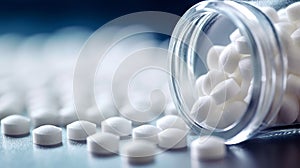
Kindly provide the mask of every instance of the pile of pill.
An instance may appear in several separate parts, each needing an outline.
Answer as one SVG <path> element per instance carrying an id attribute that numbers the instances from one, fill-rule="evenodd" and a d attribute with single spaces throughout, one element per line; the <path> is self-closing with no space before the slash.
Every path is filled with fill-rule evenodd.
<path id="1" fill-rule="evenodd" d="M 195 89 L 197 90 L 199 97 L 192 107 L 190 114 L 194 121 L 208 127 L 223 129 L 237 122 L 244 114 L 248 106 L 251 97 L 253 84 L 253 67 L 251 57 L 251 51 L 247 40 L 237 28 L 229 37 L 231 43 L 226 46 L 221 46 L 217 45 L 210 48 L 207 54 L 206 62 L 208 69 L 207 73 L 198 77 L 195 83 Z M 284 96 L 282 105 L 278 115 L 275 119 L 275 123 L 284 124 L 290 124 L 297 121 L 300 121 L 299 104 L 300 89 L 299 85 L 300 79 L 300 70 L 299 68 L 300 58 L 297 51 L 300 51 L 299 35 L 300 31 L 300 3 L 297 2 L 277 12 L 272 7 L 265 7 L 259 8 L 273 23 L 287 54 L 288 62 L 288 68 L 287 91 Z"/>
<path id="2" fill-rule="evenodd" d="M 174 104 L 159 94 L 153 93 L 154 100 L 145 113 L 133 108 L 124 101 L 121 107 L 117 108 L 113 102 L 112 98 L 106 95 L 100 98 L 101 102 L 100 106 L 83 101 L 82 104 L 88 107 L 84 110 L 74 108 L 74 95 L 72 85 L 72 73 L 68 72 L 61 74 L 60 68 L 72 70 L 72 65 L 66 67 L 65 64 L 49 73 L 42 73 L 34 77 L 26 76 L 33 72 L 38 72 L 48 64 L 36 67 L 23 74 L 25 86 L 22 90 L 14 85 L 20 81 L 1 79 L 0 96 L 0 108 L 1 130 L 2 134 L 13 137 L 26 136 L 30 134 L 30 129 L 33 128 L 32 133 L 33 143 L 42 146 L 57 146 L 62 145 L 62 130 L 66 129 L 67 138 L 71 140 L 86 143 L 87 151 L 97 155 L 110 155 L 119 153 L 127 162 L 141 164 L 153 162 L 158 150 L 175 150 L 189 148 L 188 138 L 190 130 L 182 118 L 178 114 Z M 209 71 L 196 80 L 195 89 L 199 95 L 190 112 L 190 116 L 197 122 L 209 127 L 223 129 L 237 122 L 244 114 L 248 106 L 251 97 L 253 82 L 253 68 L 250 49 L 247 40 L 239 30 L 235 30 L 230 36 L 231 43 L 226 46 L 212 46 L 208 53 L 206 61 Z M 282 106 L 276 119 L 278 123 L 289 124 L 300 120 L 299 110 L 300 82 L 300 69 L 298 65 L 300 61 L 297 52 L 300 48 L 300 2 L 297 2 L 278 12 L 269 7 L 261 8 L 274 24 L 288 53 L 288 64 L 287 92 L 284 97 Z M 226 154 L 226 147 L 223 139 L 212 136 L 201 136 L 190 144 L 192 157 L 198 159 L 217 159 L 224 158 Z M 25 42 L 24 48 L 32 45 L 34 38 Z M 140 106 L 147 106 L 144 100 L 138 100 Z M 55 38 L 48 41 L 48 45 L 60 40 Z M 84 92 L 78 96 L 89 99 Z M 83 41 L 84 37 L 78 37 L 78 44 Z M 120 142 L 130 139 L 126 144 Z M 26 108 L 27 114 L 22 113 Z M 122 46 L 122 50 L 127 47 Z M 25 76 L 30 80 L 25 80 Z M 167 103 L 164 108 L 163 103 Z M 143 95 L 138 97 L 142 99 Z"/>
<path id="3" fill-rule="evenodd" d="M 84 110 L 79 109 L 75 106 L 73 88 L 73 66 L 67 66 L 73 62 L 61 56 L 59 62 L 64 62 L 61 67 L 58 66 L 57 60 L 53 60 L 55 66 L 51 66 L 48 59 L 42 62 L 26 57 L 27 64 L 23 65 L 25 61 L 21 61 L 16 72 L 21 73 L 24 71 L 24 77 L 20 74 L 10 76 L 17 76 L 16 78 L 4 80 L 0 75 L 1 84 L 0 91 L 0 103 L 1 133 L 6 136 L 17 138 L 31 135 L 33 144 L 38 146 L 49 147 L 59 147 L 66 144 L 64 144 L 63 136 L 69 141 L 79 143 L 86 146 L 87 151 L 92 154 L 99 156 L 120 154 L 124 161 L 135 164 L 144 164 L 153 162 L 157 154 L 166 150 L 173 150 L 187 148 L 188 144 L 187 138 L 189 134 L 189 128 L 178 114 L 177 110 L 169 95 L 160 91 L 151 90 L 150 101 L 144 97 L 148 94 L 143 85 L 147 85 L 150 83 L 143 79 L 138 84 L 140 90 L 137 96 L 133 98 L 134 102 L 124 102 L 118 107 L 112 99 L 105 92 L 102 79 L 96 87 L 102 88 L 100 97 L 96 97 L 97 104 L 87 104 Z M 165 82 L 157 82 L 155 88 L 164 87 L 168 91 L 167 75 L 165 75 L 163 81 L 159 74 L 149 74 L 154 75 L 157 80 Z M 155 62 L 162 62 L 166 63 L 166 55 L 160 60 L 153 58 L 153 54 L 149 54 L 145 60 Z M 81 101 L 83 104 L 87 103 L 88 96 L 84 93 L 80 93 Z M 25 42 L 27 46 L 31 46 L 35 39 L 34 38 Z M 22 69 L 22 66 L 28 66 L 26 71 Z M 21 88 L 18 83 L 26 83 Z M 44 67 L 49 67 L 48 72 L 45 71 Z M 153 84 L 156 80 L 152 80 Z"/>

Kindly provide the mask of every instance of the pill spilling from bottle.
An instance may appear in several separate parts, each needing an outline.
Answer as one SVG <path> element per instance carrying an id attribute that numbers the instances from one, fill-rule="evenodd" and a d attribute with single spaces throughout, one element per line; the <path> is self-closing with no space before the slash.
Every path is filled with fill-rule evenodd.
<path id="1" fill-rule="evenodd" d="M 190 157 L 198 160 L 215 160 L 225 158 L 227 153 L 226 140 L 213 135 L 197 136 L 190 144 L 189 137 L 192 137 L 190 126 L 179 113 L 173 102 L 156 92 L 152 92 L 150 105 L 144 100 L 144 96 L 133 96 L 141 99 L 136 101 L 139 107 L 151 107 L 142 112 L 136 108 L 132 109 L 131 102 L 123 100 L 125 96 L 121 94 L 114 99 L 106 94 L 98 99 L 102 102 L 100 107 L 95 104 L 89 104 L 83 99 L 89 99 L 91 95 L 86 96 L 85 93 L 77 93 L 82 100 L 78 109 L 73 106 L 75 94 L 69 84 L 73 84 L 68 73 L 55 78 L 63 78 L 65 82 L 55 81 L 49 90 L 49 79 L 43 81 L 43 75 L 38 79 L 42 84 L 29 83 L 28 91 L 23 91 L 21 95 L 13 92 L 0 90 L 0 105 L 1 131 L 3 135 L 15 138 L 22 136 L 29 136 L 31 131 L 33 144 L 45 147 L 58 147 L 64 145 L 63 132 L 68 140 L 85 145 L 88 152 L 99 157 L 119 154 L 123 160 L 133 164 L 147 164 L 155 161 L 156 155 L 167 150 L 179 152 L 190 148 Z M 251 102 L 255 83 L 254 76 L 256 72 L 253 62 L 253 51 L 247 37 L 239 29 L 235 29 L 227 38 L 231 42 L 227 45 L 213 45 L 208 51 L 206 57 L 207 72 L 198 76 L 194 81 L 196 98 L 189 113 L 194 122 L 206 128 L 225 130 L 233 126 L 244 116 Z M 287 53 L 287 77 L 286 90 L 278 113 L 272 122 L 276 124 L 291 124 L 300 121 L 299 97 L 300 93 L 300 58 L 298 53 L 300 49 L 300 2 L 291 5 L 279 12 L 269 7 L 259 8 L 274 26 L 278 39 Z M 54 78 L 53 72 L 48 74 L 50 79 Z M 113 104 L 121 99 L 121 104 Z M 22 112 L 26 108 L 27 114 Z M 277 65 L 275 59 L 273 64 Z M 120 83 L 116 90 L 118 91 Z"/>

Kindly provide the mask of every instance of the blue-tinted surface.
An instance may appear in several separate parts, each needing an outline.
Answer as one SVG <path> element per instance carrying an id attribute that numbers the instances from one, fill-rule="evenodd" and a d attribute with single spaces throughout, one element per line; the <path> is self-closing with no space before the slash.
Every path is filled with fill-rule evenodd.
<path id="1" fill-rule="evenodd" d="M 123 160 L 117 155 L 106 157 L 93 156 L 86 151 L 86 144 L 67 141 L 65 135 L 65 130 L 63 130 L 63 145 L 61 146 L 51 148 L 41 147 L 32 144 L 31 135 L 21 138 L 13 138 L 2 135 L 0 139 L 0 160 L 1 168 L 24 167 L 38 168 L 57 167 L 103 167 L 107 168 L 112 167 L 147 167 L 156 167 L 163 168 L 176 167 L 181 167 L 185 168 L 190 167 L 210 167 L 226 167 L 230 168 L 237 167 L 249 168 L 256 167 L 300 167 L 300 129 L 293 129 L 288 132 L 277 132 L 270 134 L 245 142 L 241 144 L 228 147 L 228 154 L 224 159 L 212 161 L 199 161 L 190 158 L 190 148 L 183 150 L 167 151 L 157 155 L 154 162 L 146 165 L 132 165 Z M 196 137 L 191 135 L 189 138 L 189 142 Z"/>
<path id="2" fill-rule="evenodd" d="M 8 167 L 26 167 L 37 168 L 44 167 L 42 168 L 51 167 L 120 167 L 141 167 L 141 165 L 131 165 L 122 160 L 120 156 L 116 155 L 103 157 L 99 156 L 95 156 L 86 151 L 86 144 L 70 141 L 66 139 L 65 129 L 63 129 L 63 143 L 61 146 L 49 148 L 45 147 L 41 147 L 33 144 L 31 135 L 24 137 L 20 138 L 16 138 L 8 137 L 3 135 L 0 139 L 1 146 L 0 147 L 0 158 L 1 168 Z M 145 167 L 190 167 L 189 148 L 184 150 L 180 150 L 165 152 L 156 156 L 155 162 L 142 166 Z"/>

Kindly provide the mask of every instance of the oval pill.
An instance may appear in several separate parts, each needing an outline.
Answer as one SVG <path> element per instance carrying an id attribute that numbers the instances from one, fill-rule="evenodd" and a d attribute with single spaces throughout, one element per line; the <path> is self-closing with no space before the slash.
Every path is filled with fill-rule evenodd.
<path id="1" fill-rule="evenodd" d="M 30 128 L 30 119 L 26 117 L 19 115 L 10 115 L 1 120 L 1 123 L 2 133 L 6 135 L 15 136 L 24 135 L 29 134 Z"/>
<path id="2" fill-rule="evenodd" d="M 87 121 L 81 120 L 79 120 L 67 125 L 66 130 L 67 128 L 67 138 L 71 140 L 80 141 L 85 141 L 88 136 L 96 133 L 96 124 Z"/>
<path id="3" fill-rule="evenodd" d="M 51 125 L 44 125 L 34 129 L 33 132 L 33 143 L 38 145 L 45 146 L 50 146 L 57 145 L 62 143 L 62 129 L 58 127 Z"/>

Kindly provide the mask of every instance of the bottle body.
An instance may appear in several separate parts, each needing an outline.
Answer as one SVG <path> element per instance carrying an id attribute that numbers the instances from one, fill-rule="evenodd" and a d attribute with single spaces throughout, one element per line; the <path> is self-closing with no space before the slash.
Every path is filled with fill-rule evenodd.
<path id="1" fill-rule="evenodd" d="M 291 36 L 300 27 L 297 20 L 290 21 L 284 10 L 276 12 L 273 8 L 258 8 L 251 4 L 243 2 L 225 1 L 205 1 L 197 4 L 188 10 L 176 25 L 170 44 L 170 69 L 172 76 L 170 84 L 174 100 L 179 110 L 191 128 L 200 134 L 213 134 L 224 138 L 229 145 L 241 142 L 250 138 L 262 130 L 271 126 L 285 124 L 292 124 L 299 120 L 299 97 L 296 92 L 298 88 L 297 84 L 300 71 L 296 65 L 300 62 L 297 57 L 297 47 Z M 283 7 L 288 6 L 284 3 Z"/>

